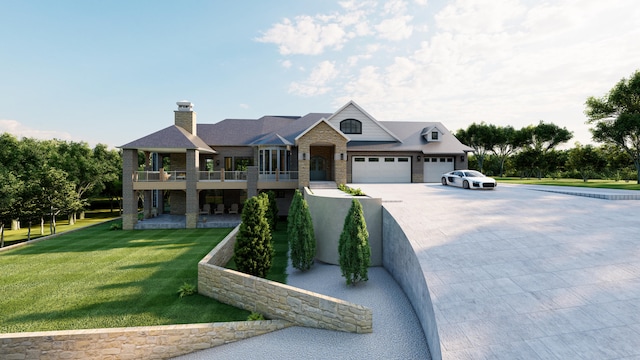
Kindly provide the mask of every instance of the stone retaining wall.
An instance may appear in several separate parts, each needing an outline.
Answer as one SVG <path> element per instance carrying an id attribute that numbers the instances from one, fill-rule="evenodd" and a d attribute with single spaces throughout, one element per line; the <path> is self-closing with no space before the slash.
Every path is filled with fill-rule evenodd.
<path id="1" fill-rule="evenodd" d="M 233 306 L 260 313 L 269 318 L 281 319 L 289 321 L 297 325 L 311 327 L 358 333 L 372 333 L 372 312 L 369 308 L 334 298 L 227 269 L 223 267 L 232 257 L 236 236 L 240 228 L 237 227 L 210 253 L 198 263 L 198 291 L 202 294 Z"/>
<path id="2" fill-rule="evenodd" d="M 278 320 L 254 321 L 219 323 L 117 328 L 0 334 L 0 359 L 52 359 L 166 359 L 267 333 L 290 326 L 289 322 Z"/>

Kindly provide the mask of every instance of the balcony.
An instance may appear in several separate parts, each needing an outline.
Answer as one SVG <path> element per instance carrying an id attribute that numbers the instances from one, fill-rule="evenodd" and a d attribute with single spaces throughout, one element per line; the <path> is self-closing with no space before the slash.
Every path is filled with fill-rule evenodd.
<path id="1" fill-rule="evenodd" d="M 182 182 L 186 181 L 186 171 L 181 170 L 175 171 L 138 171 L 133 174 L 133 182 Z M 222 171 L 197 171 L 198 182 L 229 182 L 233 181 L 240 182 L 247 182 L 247 171 Z M 298 180 L 298 171 L 261 171 L 258 175 L 258 180 L 265 182 L 289 182 Z"/>

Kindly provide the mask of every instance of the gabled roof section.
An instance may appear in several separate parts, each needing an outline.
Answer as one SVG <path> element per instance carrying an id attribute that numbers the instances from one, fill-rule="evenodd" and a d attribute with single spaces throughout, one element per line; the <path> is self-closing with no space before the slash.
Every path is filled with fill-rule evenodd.
<path id="1" fill-rule="evenodd" d="M 356 119 L 362 123 L 362 134 L 348 134 L 352 141 L 397 141 L 402 142 L 402 139 L 387 128 L 380 122 L 373 117 L 352 100 L 351 100 L 328 118 L 327 120 L 335 128 L 340 129 L 340 122 L 347 119 Z"/>
<path id="2" fill-rule="evenodd" d="M 123 149 L 134 149 L 148 151 L 165 153 L 172 152 L 177 153 L 189 150 L 197 150 L 201 152 L 214 154 L 216 151 L 212 149 L 201 139 L 178 126 L 174 125 L 168 127 L 119 147 Z"/>
<path id="3" fill-rule="evenodd" d="M 324 123 L 334 130 L 347 141 L 350 141 L 350 138 L 336 128 L 324 118 L 322 118 L 316 122 L 312 125 L 307 128 L 302 132 L 298 134 L 295 138 L 296 143 L 301 138 L 316 127 L 321 123 Z"/>

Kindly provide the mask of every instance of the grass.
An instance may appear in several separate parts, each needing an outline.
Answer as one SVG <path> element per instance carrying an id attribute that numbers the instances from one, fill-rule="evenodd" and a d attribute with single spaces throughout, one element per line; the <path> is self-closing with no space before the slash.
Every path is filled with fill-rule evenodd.
<path id="1" fill-rule="evenodd" d="M 106 223 L 19 248 L 0 253 L 0 333 L 57 330 L 216 322 L 245 320 L 250 313 L 199 295 L 179 297 L 178 290 L 185 282 L 197 285 L 197 262 L 228 234 L 231 229 L 183 229 L 177 230 L 109 231 L 110 223 Z"/>
<path id="2" fill-rule="evenodd" d="M 266 278 L 273 281 L 286 284 L 287 277 L 288 255 L 287 223 L 280 221 L 277 226 L 277 230 L 272 233 L 272 241 L 274 246 L 275 254 L 272 260 L 272 266 Z M 233 257 L 230 262 L 225 266 L 230 269 L 237 270 Z"/>
<path id="3" fill-rule="evenodd" d="M 85 227 L 104 221 L 117 218 L 119 215 L 117 210 L 112 213 L 108 210 L 97 210 L 87 211 L 85 215 L 85 219 L 78 219 L 74 225 L 68 225 L 68 220 L 65 219 L 61 220 L 60 219 L 56 220 L 56 233 L 63 233 L 72 230 Z M 17 230 L 11 230 L 10 224 L 5 224 L 5 226 L 9 225 L 4 231 L 4 236 L 5 246 L 7 246 L 27 240 L 28 224 L 24 223 L 21 223 L 21 229 Z M 31 234 L 31 240 L 50 235 L 49 222 L 46 222 L 44 228 L 44 234 L 40 234 L 40 222 L 36 223 L 32 223 Z"/>
<path id="4" fill-rule="evenodd" d="M 539 180 L 530 178 L 498 178 L 495 179 L 501 183 L 525 184 L 540 185 L 567 186 L 598 188 L 604 188 L 624 190 L 640 190 L 640 184 L 637 184 L 637 181 L 628 181 L 598 180 L 596 179 L 585 182 L 581 179 L 558 179 L 544 178 Z"/>

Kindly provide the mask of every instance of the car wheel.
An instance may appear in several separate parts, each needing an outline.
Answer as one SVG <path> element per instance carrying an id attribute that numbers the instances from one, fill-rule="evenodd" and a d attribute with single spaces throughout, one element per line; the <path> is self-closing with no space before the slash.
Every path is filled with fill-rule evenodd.
<path id="1" fill-rule="evenodd" d="M 445 185 L 446 187 L 447 183 L 446 179 L 444 176 L 441 180 L 442 185 Z"/>
<path id="2" fill-rule="evenodd" d="M 463 188 L 465 189 L 469 189 L 469 184 L 467 180 L 464 180 L 463 184 Z"/>

